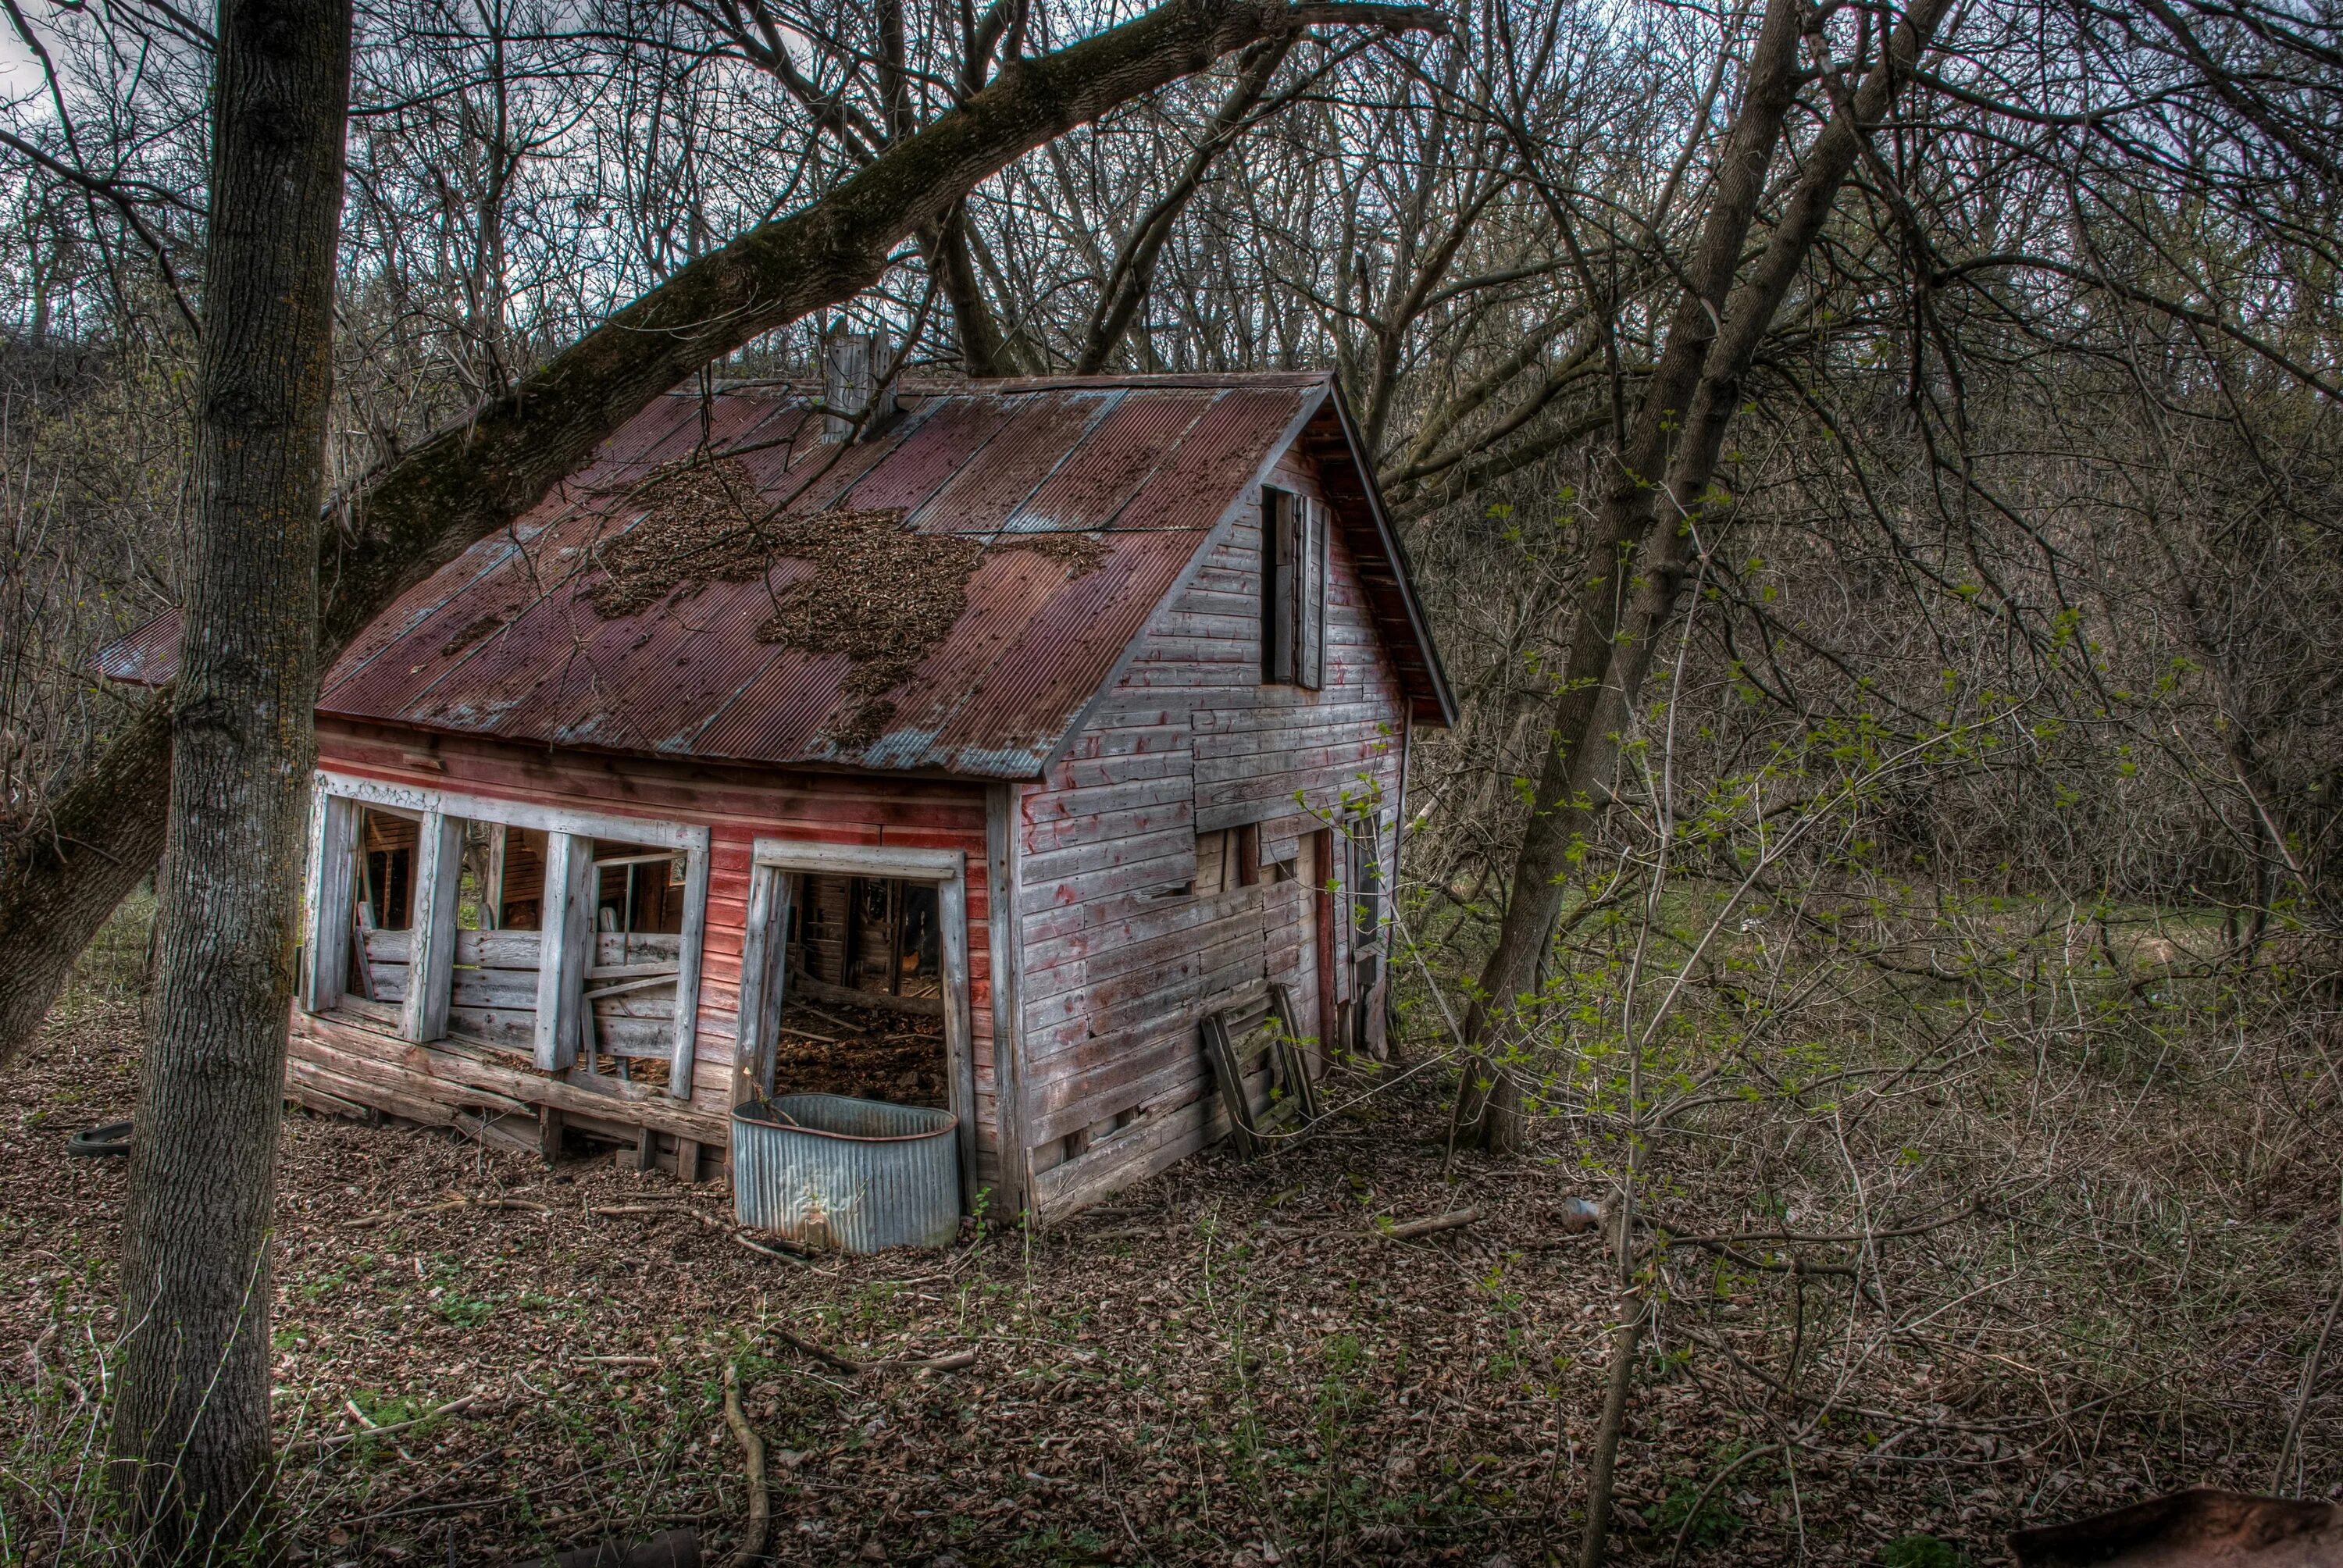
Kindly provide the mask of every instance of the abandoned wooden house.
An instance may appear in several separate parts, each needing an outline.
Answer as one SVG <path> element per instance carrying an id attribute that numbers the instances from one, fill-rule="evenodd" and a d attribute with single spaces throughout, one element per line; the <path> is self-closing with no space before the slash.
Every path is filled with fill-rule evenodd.
<path id="1" fill-rule="evenodd" d="M 1323 374 L 1034 379 L 910 388 L 860 426 L 825 412 L 820 387 L 767 385 L 669 395 L 636 418 L 523 519 L 411 589 L 337 660 L 323 681 L 307 941 L 287 1092 L 314 1107 L 447 1125 L 555 1152 L 597 1141 L 695 1181 L 723 1172 L 737 1104 L 810 1090 L 954 1112 L 962 1203 L 989 1187 L 990 1211 L 1056 1219 L 1181 1159 L 1229 1130 L 1204 1040 L 1210 1019 L 1252 1023 L 1277 1000 L 1307 1054 L 1381 1048 L 1385 980 L 1382 887 L 1404 809 L 1410 736 L 1453 715 L 1439 661 L 1342 397 Z M 168 676 L 177 632 L 168 618 L 107 651 L 107 673 L 145 682 Z M 1247 1055 L 1239 1069 L 1258 1102 L 1265 1070 Z"/>

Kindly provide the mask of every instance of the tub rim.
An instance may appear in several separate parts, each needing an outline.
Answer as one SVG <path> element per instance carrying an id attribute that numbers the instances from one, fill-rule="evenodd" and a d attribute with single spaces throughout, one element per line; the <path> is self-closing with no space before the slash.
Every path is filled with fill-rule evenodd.
<path id="1" fill-rule="evenodd" d="M 749 1114 L 760 1107 L 753 1101 L 733 1107 L 732 1119 L 764 1129 L 839 1141 L 874 1144 L 928 1141 L 958 1132 L 960 1117 L 947 1108 L 911 1106 L 819 1091 L 772 1097 L 776 1099 L 818 1099 L 928 1112 L 943 1117 L 942 1124 L 929 1131 L 898 1134 L 870 1135 L 842 1132 Z M 770 1100 L 762 1103 L 769 1108 Z"/>

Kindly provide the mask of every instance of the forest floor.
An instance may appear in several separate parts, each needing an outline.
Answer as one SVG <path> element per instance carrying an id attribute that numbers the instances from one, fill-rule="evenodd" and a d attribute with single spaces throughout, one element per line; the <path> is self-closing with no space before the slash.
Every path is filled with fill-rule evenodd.
<path id="1" fill-rule="evenodd" d="M 1546 1153 L 1501 1164 L 1460 1156 L 1443 1181 L 1443 1103 L 1427 1082 L 1372 1096 L 1299 1149 L 1247 1167 L 1209 1153 L 1046 1235 L 990 1224 L 950 1250 L 797 1263 L 735 1244 L 722 1191 L 579 1158 L 557 1168 L 429 1132 L 287 1112 L 274 1317 L 277 1425 L 298 1560 L 317 1563 L 539 1562 L 551 1548 L 695 1527 L 714 1552 L 736 1540 L 746 1507 L 740 1453 L 720 1414 L 728 1361 L 771 1459 L 773 1558 L 782 1563 L 1528 1563 L 1573 1559 L 1615 1299 L 1601 1238 L 1565 1230 L 1564 1200 L 1599 1192 L 1567 1160 Z M 2047 1419 L 1938 1415 L 1891 1434 L 1884 1413 L 1914 1368 L 1878 1358 L 1838 1376 L 1845 1420 L 1788 1454 L 1758 1455 L 1779 1412 L 1720 1384 L 1684 1338 L 1658 1341 L 1621 1454 L 1619 1554 L 1633 1560 L 1751 1563 L 1998 1563 L 2005 1532 L 2192 1483 L 2267 1487 L 2271 1431 L 2291 1402 L 2305 1297 L 2293 1290 L 2194 1347 L 2200 1364 L 2131 1369 L 2228 1391 L 2227 1438 L 2172 1429 L 2170 1400 L 2101 1397 L 2035 1352 L 2005 1353 L 2006 1398 L 1958 1409 L 2012 1411 L 2039 1394 Z M 0 1563 L 91 1562 L 102 1511 L 100 1396 L 112 1352 L 124 1161 L 66 1156 L 72 1131 L 130 1114 L 139 1033 L 135 1006 L 84 994 L 19 1069 L 0 1139 Z M 855 1361 L 974 1354 L 951 1370 L 842 1370 L 793 1346 L 783 1332 Z M 1484 1219 L 1417 1241 L 1386 1241 L 1379 1229 L 1473 1204 Z M 2081 1282 L 2101 1318 L 2122 1319 L 2128 1274 Z M 2314 1495 L 2343 1490 L 2331 1452 L 2314 1461 Z"/>

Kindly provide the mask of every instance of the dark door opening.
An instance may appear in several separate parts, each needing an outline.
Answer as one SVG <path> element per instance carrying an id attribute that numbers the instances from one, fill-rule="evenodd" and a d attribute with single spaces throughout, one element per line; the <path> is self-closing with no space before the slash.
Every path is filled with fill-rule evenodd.
<path id="1" fill-rule="evenodd" d="M 888 878 L 803 874 L 791 892 L 783 1002 L 775 1045 L 774 1093 L 826 1092 L 909 1105 L 947 1107 L 950 1096 L 944 1026 L 938 889 L 933 885 Z"/>

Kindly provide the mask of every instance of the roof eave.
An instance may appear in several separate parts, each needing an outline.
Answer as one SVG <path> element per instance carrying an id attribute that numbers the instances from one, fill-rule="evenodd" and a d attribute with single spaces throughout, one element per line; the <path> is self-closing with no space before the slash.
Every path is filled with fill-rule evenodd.
<path id="1" fill-rule="evenodd" d="M 1458 718 L 1455 699 L 1413 581 L 1412 565 L 1391 521 L 1361 436 L 1339 382 L 1331 378 L 1321 408 L 1332 411 L 1340 428 L 1343 455 L 1374 528 L 1377 544 L 1391 566 L 1393 592 L 1402 608 L 1416 659 L 1394 658 L 1403 678 L 1413 677 L 1417 689 L 1411 692 L 1411 718 L 1417 723 L 1453 729 Z M 1329 453 L 1313 453 L 1322 462 Z"/>

